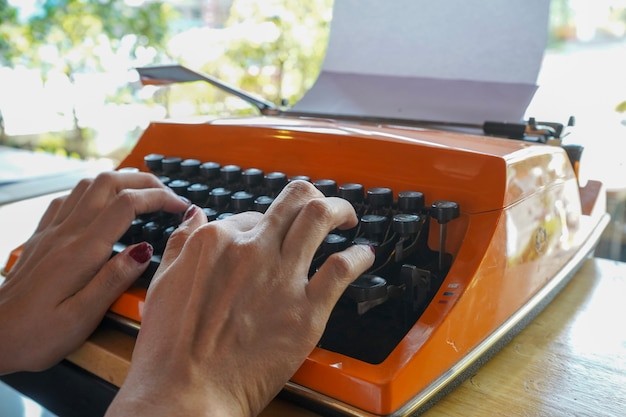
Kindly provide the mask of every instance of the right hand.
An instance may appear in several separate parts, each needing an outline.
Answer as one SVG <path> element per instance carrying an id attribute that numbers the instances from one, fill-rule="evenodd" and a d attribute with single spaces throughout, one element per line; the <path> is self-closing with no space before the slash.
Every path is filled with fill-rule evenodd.
<path id="1" fill-rule="evenodd" d="M 330 257 L 309 281 L 308 272 L 312 257 L 325 236 L 334 228 L 353 228 L 358 222 L 353 207 L 343 199 L 325 197 L 309 183 L 298 181 L 287 186 L 265 214 L 249 212 L 208 223 L 202 211 L 196 208 L 188 211 L 183 222 L 171 236 L 159 267 L 148 290 L 142 323 L 128 376 L 108 412 L 112 416 L 157 416 L 186 415 L 253 416 L 260 412 L 301 365 L 321 337 L 332 309 L 347 285 L 373 263 L 374 257 L 371 247 L 355 245 Z"/>

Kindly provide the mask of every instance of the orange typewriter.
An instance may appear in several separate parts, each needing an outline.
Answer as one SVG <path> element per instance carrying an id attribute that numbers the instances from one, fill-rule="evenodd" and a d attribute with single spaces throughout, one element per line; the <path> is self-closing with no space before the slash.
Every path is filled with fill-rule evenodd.
<path id="1" fill-rule="evenodd" d="M 601 184 L 590 180 L 583 188 L 577 175 L 577 160 L 560 145 L 545 144 L 543 140 L 515 140 L 453 131 L 397 121 L 322 117 L 286 113 L 258 101 L 263 117 L 195 121 L 191 123 L 170 121 L 152 123 L 119 168 L 151 171 L 178 192 L 202 207 L 210 220 L 245 210 L 264 210 L 288 180 L 295 177 L 311 180 L 325 195 L 341 196 L 352 203 L 360 219 L 360 226 L 348 232 L 328 235 L 312 262 L 311 272 L 331 253 L 356 242 L 366 241 L 376 247 L 376 263 L 347 289 L 336 306 L 320 343 L 285 387 L 284 395 L 319 411 L 356 416 L 404 416 L 420 413 L 469 375 L 528 322 L 556 295 L 594 248 L 608 220 Z M 144 297 L 168 236 L 179 220 L 159 212 L 136 219 L 113 251 L 140 240 L 149 240 L 156 249 L 151 269 L 110 308 L 109 319 L 135 332 L 141 325 Z M 532 122 L 520 128 L 522 137 L 531 131 L 546 133 Z M 183 71 L 180 82 L 196 75 Z M 517 127 L 504 125 L 507 137 Z M 15 251 L 6 268 L 20 255 Z M 149 71 L 143 76 L 158 81 Z"/>

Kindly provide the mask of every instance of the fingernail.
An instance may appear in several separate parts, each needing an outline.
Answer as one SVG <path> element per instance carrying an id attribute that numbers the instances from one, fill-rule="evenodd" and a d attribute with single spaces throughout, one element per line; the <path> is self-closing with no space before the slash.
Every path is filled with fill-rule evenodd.
<path id="1" fill-rule="evenodd" d="M 374 246 L 370 244 L 361 244 L 362 246 L 367 247 L 368 247 L 370 251 L 374 254 L 376 254 L 376 250 L 375 246 Z"/>
<path id="2" fill-rule="evenodd" d="M 185 203 L 189 205 L 191 204 L 191 201 L 187 198 L 183 196 L 179 195 L 177 196 Z"/>
<path id="3" fill-rule="evenodd" d="M 198 206 L 191 204 L 187 209 L 183 217 L 182 221 L 186 221 L 192 217 L 198 209 Z"/>
<path id="4" fill-rule="evenodd" d="M 136 246 L 129 252 L 129 256 L 139 263 L 142 264 L 148 261 L 152 256 L 153 252 L 153 248 L 150 244 L 146 242 L 142 242 Z"/>

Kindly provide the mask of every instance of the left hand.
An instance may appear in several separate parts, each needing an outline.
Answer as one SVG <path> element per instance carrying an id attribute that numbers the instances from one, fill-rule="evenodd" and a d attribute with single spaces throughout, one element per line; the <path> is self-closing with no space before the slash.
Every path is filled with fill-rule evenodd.
<path id="1" fill-rule="evenodd" d="M 82 180 L 69 195 L 55 199 L 49 206 L 32 237 L 25 243 L 21 256 L 8 274 L 5 282 L 0 288 L 0 374 L 25 370 L 34 371 L 44 369 L 56 363 L 83 343 L 99 323 L 109 307 L 144 271 L 152 253 L 151 245 L 141 243 L 128 247 L 125 251 L 110 259 L 113 245 L 122 235 L 138 214 L 162 210 L 181 213 L 189 206 L 151 174 L 138 173 L 106 172 L 91 180 Z"/>

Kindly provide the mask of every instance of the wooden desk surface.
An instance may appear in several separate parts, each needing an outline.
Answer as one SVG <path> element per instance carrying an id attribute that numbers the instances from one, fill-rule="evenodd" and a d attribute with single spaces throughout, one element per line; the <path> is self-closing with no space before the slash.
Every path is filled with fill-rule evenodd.
<path id="1" fill-rule="evenodd" d="M 551 304 L 501 351 L 467 380 L 425 413 L 426 417 L 462 416 L 466 417 L 499 415 L 516 416 L 626 416 L 626 299 L 626 263 L 595 258 L 588 260 Z M 130 357 L 134 344 L 134 338 L 110 329 L 99 329 L 79 350 L 70 355 L 69 360 L 116 385 L 121 384 L 128 370 Z M 0 265 L 6 260 L 10 249 L 20 244 L 27 238 L 46 205 L 39 200 L 0 207 L 0 228 L 3 232 L 0 254 Z M 262 416 L 312 417 L 317 415 L 278 399 L 272 402 Z M 23 218 L 25 205 L 39 208 L 31 213 L 34 217 L 16 231 L 16 217 Z"/>

